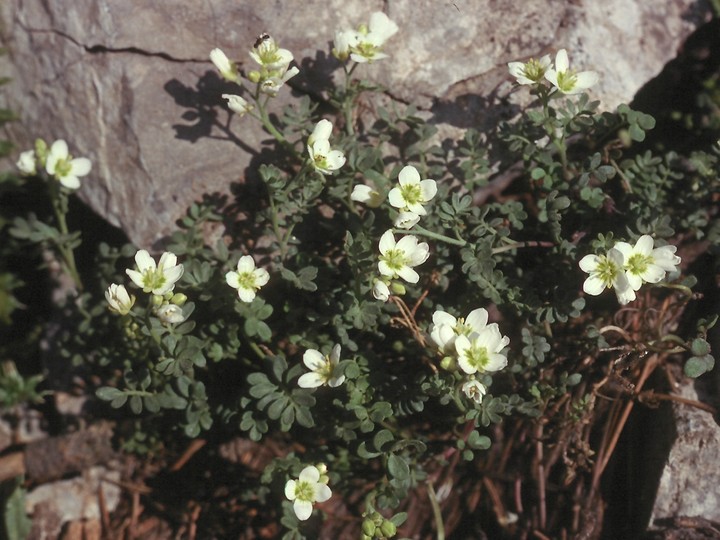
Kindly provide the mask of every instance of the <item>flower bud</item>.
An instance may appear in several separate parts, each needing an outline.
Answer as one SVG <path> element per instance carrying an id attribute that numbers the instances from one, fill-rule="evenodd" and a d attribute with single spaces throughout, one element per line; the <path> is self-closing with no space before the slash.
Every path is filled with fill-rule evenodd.
<path id="1" fill-rule="evenodd" d="M 448 371 L 457 371 L 457 363 L 455 358 L 451 356 L 446 356 L 441 360 L 440 364 L 441 368 L 442 368 Z"/>
<path id="2" fill-rule="evenodd" d="M 383 535 L 386 537 L 390 538 L 396 535 L 397 531 L 397 527 L 393 522 L 388 520 L 384 520 L 380 528 Z"/>
<path id="3" fill-rule="evenodd" d="M 159 307 L 164 303 L 165 299 L 161 296 L 157 295 L 153 295 L 152 298 L 151 302 L 154 307 Z"/>
<path id="4" fill-rule="evenodd" d="M 255 83 L 259 82 L 261 78 L 261 74 L 257 71 L 253 70 L 248 73 L 248 78 L 251 82 Z"/>
<path id="5" fill-rule="evenodd" d="M 44 167 L 47 159 L 48 151 L 48 147 L 46 142 L 42 139 L 37 138 L 35 142 L 35 153 L 40 164 L 40 165 Z"/>
<path id="6" fill-rule="evenodd" d="M 367 519 L 363 520 L 362 526 L 362 530 L 364 534 L 371 538 L 375 535 L 376 526 L 372 519 Z"/>
<path id="7" fill-rule="evenodd" d="M 404 285 L 402 283 L 398 282 L 394 282 L 392 283 L 391 283 L 390 287 L 393 293 L 399 296 L 403 295 L 406 293 L 406 289 Z"/>
<path id="8" fill-rule="evenodd" d="M 171 303 L 181 307 L 185 304 L 187 300 L 187 296 L 185 294 L 181 293 L 176 293 L 171 297 L 170 302 Z"/>

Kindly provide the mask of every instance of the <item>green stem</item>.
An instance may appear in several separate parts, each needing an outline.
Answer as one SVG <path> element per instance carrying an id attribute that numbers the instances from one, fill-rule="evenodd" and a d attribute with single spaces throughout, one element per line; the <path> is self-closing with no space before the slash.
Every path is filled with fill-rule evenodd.
<path id="1" fill-rule="evenodd" d="M 463 247 L 468 243 L 464 240 L 460 239 L 456 239 L 424 229 L 423 227 L 416 225 L 413 230 L 399 229 L 393 229 L 394 233 L 410 234 L 411 235 L 427 237 L 456 246 Z"/>
<path id="2" fill-rule="evenodd" d="M 50 179 L 50 194 L 52 205 L 56 218 L 61 237 L 55 243 L 58 250 L 61 256 L 64 268 L 73 280 L 78 291 L 83 291 L 83 286 L 76 264 L 74 253 L 71 247 L 66 246 L 62 237 L 68 237 L 69 231 L 67 224 L 66 217 L 68 209 L 68 201 L 67 194 L 59 187 L 55 183 L 54 179 Z"/>
<path id="3" fill-rule="evenodd" d="M 436 525 L 437 533 L 437 540 L 445 540 L 445 533 L 443 519 L 441 510 L 437 498 L 436 494 L 431 483 L 428 481 L 427 486 L 428 496 L 432 507 L 434 519 Z"/>
<path id="4" fill-rule="evenodd" d="M 356 96 L 355 92 L 350 92 L 351 84 L 351 77 L 358 64 L 354 63 L 352 67 L 348 70 L 346 64 L 343 65 L 345 76 L 345 83 L 343 99 L 342 110 L 344 116 L 346 133 L 349 135 L 354 135 L 354 128 L 352 114 L 353 105 Z"/>
<path id="5" fill-rule="evenodd" d="M 529 247 L 552 247 L 554 244 L 550 242 L 534 241 L 527 241 L 525 242 L 513 242 L 505 246 L 499 247 L 492 249 L 491 253 L 496 254 L 520 248 Z"/>

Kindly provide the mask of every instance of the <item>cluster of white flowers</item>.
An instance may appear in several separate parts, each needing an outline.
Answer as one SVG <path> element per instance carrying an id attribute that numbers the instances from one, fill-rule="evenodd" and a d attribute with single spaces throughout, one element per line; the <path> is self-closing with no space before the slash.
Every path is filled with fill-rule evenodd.
<path id="1" fill-rule="evenodd" d="M 378 267 L 381 277 L 374 280 L 373 294 L 376 299 L 385 301 L 389 299 L 392 290 L 398 294 L 404 294 L 404 287 L 399 283 L 393 283 L 392 280 L 399 277 L 410 283 L 418 283 L 419 277 L 413 267 L 425 262 L 429 255 L 428 243 L 419 243 L 414 235 L 405 236 L 396 242 L 392 230 L 388 230 L 381 237 L 379 246 L 380 256 Z M 399 211 L 394 221 L 394 226 L 401 229 L 410 229 L 420 221 L 421 216 L 428 215 L 424 205 L 431 201 L 437 193 L 437 184 L 435 180 L 429 179 L 423 180 L 415 167 L 409 165 L 402 168 L 398 176 L 398 186 L 392 188 L 387 195 L 388 203 Z M 373 208 L 380 206 L 385 198 L 381 193 L 367 185 L 356 185 L 351 194 L 351 200 L 364 203 Z"/>
<path id="2" fill-rule="evenodd" d="M 29 176 L 37 174 L 38 166 L 45 169 L 46 173 L 57 180 L 64 187 L 71 190 L 77 190 L 81 185 L 80 178 L 90 173 L 92 166 L 91 160 L 84 158 L 74 158 L 70 155 L 67 143 L 61 139 L 54 142 L 48 150 L 47 145 L 44 141 L 39 139 L 36 143 L 36 149 L 22 152 L 16 164 L 21 173 Z"/>
<path id="3" fill-rule="evenodd" d="M 539 59 L 531 59 L 527 62 L 511 62 L 507 64 L 511 75 L 516 78 L 517 83 L 521 85 L 534 85 L 539 84 L 546 79 L 556 90 L 564 94 L 577 94 L 595 85 L 599 80 L 599 74 L 594 71 L 587 71 L 577 72 L 571 69 L 566 49 L 560 49 L 556 54 L 554 66 L 548 54 Z"/>
<path id="4" fill-rule="evenodd" d="M 583 283 L 583 290 L 588 294 L 595 296 L 600 294 L 607 288 L 614 288 L 619 304 L 624 305 L 636 299 L 636 293 L 644 283 L 657 283 L 663 280 L 667 273 L 675 273 L 682 259 L 675 254 L 677 247 L 670 245 L 654 248 L 654 239 L 648 235 L 642 235 L 633 246 L 626 242 L 618 242 L 604 255 L 588 254 L 579 261 L 580 268 L 590 276 Z"/>
<path id="5" fill-rule="evenodd" d="M 289 50 L 280 48 L 274 39 L 266 33 L 262 33 L 257 39 L 249 53 L 252 59 L 260 66 L 258 70 L 253 70 L 248 73 L 248 80 L 258 85 L 260 92 L 275 97 L 284 84 L 291 78 L 299 73 L 299 68 L 289 66 L 293 59 L 293 55 Z M 210 59 L 225 80 L 242 85 L 240 74 L 236 64 L 230 60 L 221 49 L 215 48 L 210 53 Z M 254 106 L 239 95 L 231 94 L 222 94 L 223 98 L 227 100 L 229 109 L 241 116 L 252 110 Z"/>
<path id="6" fill-rule="evenodd" d="M 298 519 L 304 521 L 308 519 L 312 513 L 314 503 L 319 502 L 325 502 L 332 496 L 332 492 L 328 486 L 327 467 L 323 464 L 319 464 L 318 466 L 310 465 L 304 468 L 300 473 L 298 479 L 292 479 L 288 480 L 285 486 L 285 495 L 289 500 L 293 502 L 293 509 Z"/>
<path id="7" fill-rule="evenodd" d="M 367 25 L 361 24 L 357 30 L 344 30 L 336 32 L 332 54 L 341 61 L 345 61 L 349 58 L 358 63 L 366 63 L 389 57 L 381 51 L 385 44 L 398 30 L 398 25 L 381 12 L 373 12 Z"/>
<path id="8" fill-rule="evenodd" d="M 435 180 L 429 179 L 422 180 L 420 174 L 414 166 L 409 165 L 402 168 L 398 176 L 398 186 L 392 188 L 387 194 L 388 202 L 399 212 L 394 221 L 394 226 L 403 229 L 410 229 L 420 221 L 420 217 L 427 215 L 427 210 L 423 205 L 431 201 L 437 193 L 437 184 Z M 366 204 L 373 208 L 380 206 L 385 198 L 381 193 L 367 185 L 360 184 L 355 186 L 351 195 L 351 200 Z"/>
<path id="9" fill-rule="evenodd" d="M 457 365 L 468 377 L 461 389 L 470 400 L 480 403 L 487 391 L 486 387 L 476 379 L 474 374 L 499 371 L 507 366 L 507 358 L 503 351 L 509 343 L 509 338 L 501 334 L 497 323 L 488 324 L 488 312 L 481 307 L 470 312 L 466 318 L 457 318 L 443 310 L 437 310 L 433 315 L 433 323 L 430 329 L 430 337 L 444 356 L 443 366 Z"/>
<path id="10" fill-rule="evenodd" d="M 316 125 L 312 133 L 308 138 L 307 143 L 307 148 L 310 159 L 313 166 L 317 171 L 323 174 L 331 174 L 343 166 L 347 160 L 341 151 L 331 149 L 329 140 L 333 127 L 332 123 L 326 119 L 322 119 Z"/>
<path id="11" fill-rule="evenodd" d="M 140 250 L 135 254 L 136 269 L 126 269 L 126 273 L 133 283 L 147 293 L 152 294 L 151 305 L 156 316 L 165 324 L 177 324 L 187 319 L 183 313 L 183 306 L 188 299 L 183 293 L 173 293 L 174 287 L 183 274 L 184 268 L 182 264 L 178 264 L 176 255 L 170 252 L 166 252 L 162 254 L 158 263 L 152 258 L 146 250 Z M 131 312 L 136 300 L 135 296 L 128 293 L 124 285 L 120 284 L 111 284 L 106 291 L 105 295 L 110 310 L 122 315 L 126 315 Z"/>

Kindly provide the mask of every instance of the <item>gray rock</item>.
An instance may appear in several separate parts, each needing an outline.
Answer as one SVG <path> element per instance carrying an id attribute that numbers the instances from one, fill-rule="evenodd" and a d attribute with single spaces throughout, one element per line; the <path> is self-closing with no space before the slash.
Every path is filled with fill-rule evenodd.
<path id="1" fill-rule="evenodd" d="M 392 57 L 370 66 L 365 73 L 388 86 L 391 97 L 430 108 L 433 103 L 446 103 L 438 120 L 463 117 L 462 127 L 481 122 L 487 115 L 473 98 L 507 93 L 511 88 L 505 63 L 568 48 L 573 67 L 599 70 L 603 79 L 593 91 L 609 109 L 630 98 L 674 56 L 680 44 L 708 13 L 707 2 L 692 0 L 575 0 L 528 0 L 382 1 L 312 0 L 305 2 L 166 1 L 56 0 L 52 2 L 9 0 L 0 5 L 0 44 L 11 52 L 0 60 L 0 73 L 14 79 L 5 91 L 8 106 L 21 113 L 23 121 L 9 125 L 9 135 L 22 149 L 30 148 L 35 137 L 67 139 L 74 155 L 90 157 L 95 167 L 79 192 L 82 199 L 114 225 L 120 226 L 138 246 L 147 247 L 172 229 L 189 204 L 207 192 L 228 192 L 229 184 L 243 180 L 253 152 L 267 137 L 247 118 L 232 123 L 238 141 L 226 132 L 227 110 L 219 94 L 232 88 L 219 80 L 207 56 L 212 47 L 220 47 L 247 67 L 251 64 L 247 51 L 260 31 L 268 31 L 294 53 L 310 89 L 323 77 L 309 73 L 301 59 L 310 58 L 323 75 L 335 64 L 327 56 L 336 28 L 352 27 L 386 5 L 388 14 L 401 28 L 387 48 Z M 280 102 L 287 102 L 290 94 L 285 90 Z"/>
<path id="2" fill-rule="evenodd" d="M 720 522 L 720 466 L 720 427 L 710 413 L 687 405 L 673 404 L 676 436 L 661 477 L 650 521 L 651 528 L 666 520 L 680 518 L 702 518 L 709 521 Z M 684 398 L 698 401 L 698 396 L 691 382 L 683 385 L 678 393 Z"/>

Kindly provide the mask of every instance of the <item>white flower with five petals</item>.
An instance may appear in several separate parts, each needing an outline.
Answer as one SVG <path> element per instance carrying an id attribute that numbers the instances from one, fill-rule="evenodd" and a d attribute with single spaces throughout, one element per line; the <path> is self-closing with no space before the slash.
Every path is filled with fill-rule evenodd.
<path id="1" fill-rule="evenodd" d="M 406 235 L 396 242 L 392 230 L 388 230 L 382 236 L 379 243 L 379 250 L 381 254 L 379 259 L 378 268 L 381 275 L 391 278 L 399 277 L 410 283 L 415 283 L 419 282 L 419 276 L 413 268 L 425 262 L 429 256 L 429 246 L 426 242 L 419 243 L 414 235 Z"/>
<path id="2" fill-rule="evenodd" d="M 325 355 L 314 349 L 306 350 L 303 356 L 303 361 L 307 368 L 311 370 L 310 372 L 302 375 L 298 380 L 298 385 L 302 388 L 316 388 L 325 385 L 333 388 L 342 384 L 345 380 L 345 375 L 339 373 L 338 365 L 340 358 L 341 348 L 340 344 L 336 344 L 329 355 Z"/>
<path id="3" fill-rule="evenodd" d="M 436 310 L 432 316 L 433 323 L 430 329 L 430 336 L 433 341 L 444 354 L 450 354 L 454 349 L 454 344 L 457 337 L 461 335 L 470 336 L 474 333 L 477 334 L 487 327 L 488 313 L 484 308 L 479 308 L 470 312 L 466 318 L 457 318 L 442 310 Z M 491 324 L 497 326 L 496 322 Z"/>
<path id="4" fill-rule="evenodd" d="M 512 62 L 508 63 L 509 73 L 516 78 L 517 83 L 521 85 L 532 85 L 544 80 L 545 73 L 551 68 L 552 62 L 549 55 L 545 55 L 539 59 L 532 58 L 527 62 Z"/>
<path id="5" fill-rule="evenodd" d="M 454 343 L 457 356 L 458 365 L 465 373 L 469 374 L 499 371 L 507 366 L 507 357 L 500 352 L 509 344 L 509 338 L 501 335 L 497 324 L 493 323 L 484 328 L 479 332 L 473 333 L 469 336 L 463 335 L 457 336 Z"/>
<path id="6" fill-rule="evenodd" d="M 654 248 L 654 239 L 648 235 L 642 235 L 633 247 L 627 242 L 617 242 L 613 247 L 622 253 L 624 260 L 623 267 L 630 286 L 634 291 L 639 290 L 643 283 L 657 283 L 664 279 L 667 272 L 674 272 L 681 259 L 675 255 L 676 247 L 670 245 Z"/>
<path id="7" fill-rule="evenodd" d="M 163 253 L 157 265 L 154 260 L 146 250 L 139 250 L 135 256 L 135 260 L 138 270 L 126 269 L 127 274 L 133 282 L 145 292 L 160 296 L 162 296 L 173 290 L 176 283 L 183 274 L 184 268 L 182 264 L 177 264 L 177 259 L 176 255 L 170 252 Z"/>
<path id="8" fill-rule="evenodd" d="M 89 159 L 85 158 L 73 158 L 69 153 L 67 143 L 63 140 L 57 140 L 52 145 L 48 154 L 45 166 L 48 174 L 55 177 L 63 186 L 69 189 L 77 189 L 81 186 L 79 177 L 85 176 L 91 171 L 92 165 Z"/>
<path id="9" fill-rule="evenodd" d="M 298 519 L 304 521 L 308 519 L 312 513 L 314 503 L 327 501 L 333 494 L 327 484 L 328 479 L 326 475 L 321 473 L 318 467 L 310 465 L 304 468 L 301 472 L 297 480 L 293 479 L 287 481 L 284 489 L 286 497 L 293 502 L 293 509 Z"/>
<path id="10" fill-rule="evenodd" d="M 244 302 L 252 302 L 256 296 L 256 292 L 269 281 L 269 274 L 264 268 L 256 268 L 254 260 L 251 256 L 247 255 L 240 258 L 237 264 L 237 271 L 230 271 L 226 273 L 226 281 L 229 286 L 236 288 L 240 300 Z"/>
<path id="11" fill-rule="evenodd" d="M 370 62 L 388 57 L 385 53 L 381 52 L 382 48 L 385 44 L 398 30 L 397 24 L 391 20 L 382 12 L 374 12 L 370 17 L 368 25 L 361 25 L 356 34 L 354 40 L 348 35 L 350 42 L 348 46 L 351 52 L 350 57 L 353 61 L 360 63 L 365 63 Z"/>
<path id="12" fill-rule="evenodd" d="M 270 71 L 286 69 L 293 59 L 293 55 L 289 50 L 280 48 L 272 37 L 265 33 L 258 37 L 254 46 L 249 55 L 259 64 L 264 68 Z"/>
<path id="13" fill-rule="evenodd" d="M 437 194 L 437 185 L 436 181 L 431 179 L 421 180 L 420 174 L 414 166 L 405 166 L 400 172 L 398 176 L 398 181 L 400 185 L 390 190 L 388 194 L 388 201 L 394 207 L 406 212 L 410 212 L 419 216 L 423 216 L 428 214 L 423 205 L 431 200 Z"/>
<path id="14" fill-rule="evenodd" d="M 624 257 L 621 251 L 612 247 L 606 255 L 600 255 L 590 254 L 583 257 L 579 262 L 580 268 L 590 276 L 583 283 L 583 290 L 588 294 L 595 296 L 600 294 L 607 288 L 613 288 L 620 304 L 624 305 L 636 299 L 635 292 L 629 282 L 624 267 Z"/>
<path id="15" fill-rule="evenodd" d="M 548 68 L 544 75 L 547 80 L 556 88 L 564 94 L 577 94 L 587 89 L 596 84 L 599 80 L 599 74 L 594 71 L 590 71 L 576 72 L 570 69 L 568 56 L 566 49 L 560 49 L 556 55 L 554 67 Z"/>

